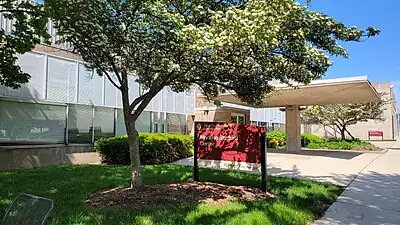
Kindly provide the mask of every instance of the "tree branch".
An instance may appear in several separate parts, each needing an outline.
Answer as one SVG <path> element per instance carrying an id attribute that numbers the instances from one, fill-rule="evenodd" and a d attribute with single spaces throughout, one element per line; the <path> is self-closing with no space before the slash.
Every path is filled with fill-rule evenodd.
<path id="1" fill-rule="evenodd" d="M 354 140 L 355 138 L 347 129 L 346 127 L 345 130 L 352 139 Z"/>
<path id="2" fill-rule="evenodd" d="M 138 97 L 130 104 L 129 109 L 132 112 L 138 103 L 139 104 L 141 102 L 146 98 L 147 98 L 150 92 L 147 92 L 147 93 Z"/>
<path id="3" fill-rule="evenodd" d="M 199 79 L 194 79 L 190 82 L 198 84 L 200 86 L 199 82 L 202 82 L 212 84 L 218 85 L 230 90 L 234 90 L 232 89 L 234 88 L 226 84 L 215 81 L 210 80 L 206 81 Z"/>
<path id="4" fill-rule="evenodd" d="M 85 50 L 85 48 L 81 45 L 76 42 L 78 41 L 70 40 L 75 47 L 78 48 L 80 52 L 85 52 L 86 54 L 90 56 L 90 57 L 93 61 L 96 66 L 106 75 L 109 80 L 114 86 L 120 90 L 121 90 L 121 86 L 118 86 L 111 78 L 109 74 L 100 64 L 96 59 L 99 57 L 96 57 L 92 54 L 91 54 L 89 50 Z M 82 56 L 82 53 L 81 54 Z M 122 83 L 121 84 L 122 86 Z"/>
<path id="5" fill-rule="evenodd" d="M 117 78 L 121 85 L 122 83 L 122 79 L 121 79 L 119 71 L 116 65 L 115 64 L 114 60 L 111 55 L 107 55 L 107 57 L 112 67 Z"/>
<path id="6" fill-rule="evenodd" d="M 166 79 L 155 80 L 147 93 L 141 96 L 142 97 L 140 105 L 136 109 L 132 115 L 132 116 L 135 121 L 147 106 L 155 95 L 157 95 L 164 87 L 168 85 L 170 81 L 174 79 L 176 75 L 172 77 L 172 72 L 163 77 Z M 139 101 L 140 100 L 136 101 L 138 98 L 133 101 L 131 105 L 136 102 L 137 105 Z"/>

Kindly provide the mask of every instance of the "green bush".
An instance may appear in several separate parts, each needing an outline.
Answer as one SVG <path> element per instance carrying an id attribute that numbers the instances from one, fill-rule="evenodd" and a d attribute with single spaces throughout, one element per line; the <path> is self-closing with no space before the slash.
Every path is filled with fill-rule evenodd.
<path id="1" fill-rule="evenodd" d="M 281 148 L 285 146 L 286 144 L 286 133 L 283 131 L 271 131 L 266 134 L 267 140 L 267 147 L 270 148 Z"/>
<path id="2" fill-rule="evenodd" d="M 312 134 L 304 133 L 305 134 L 301 134 L 301 141 L 302 147 L 306 147 L 311 143 L 316 143 L 320 144 L 326 142 L 326 140 L 316 135 Z"/>
<path id="3" fill-rule="evenodd" d="M 284 147 L 286 143 L 285 139 L 281 138 L 277 138 L 278 137 L 274 138 L 267 138 L 267 147 L 270 148 L 282 148 Z"/>
<path id="4" fill-rule="evenodd" d="M 327 142 L 322 142 L 318 143 L 314 142 L 309 143 L 307 146 L 308 149 L 326 149 L 326 148 L 334 150 L 374 150 L 375 146 L 370 143 L 362 141 L 356 141 L 352 142 L 346 141 L 328 141 L 330 142 L 325 141 Z"/>
<path id="5" fill-rule="evenodd" d="M 348 142 L 344 141 L 340 141 L 338 142 L 328 142 L 327 144 L 327 148 L 330 149 L 334 150 L 337 149 L 344 150 L 348 150 L 352 149 L 352 144 Z"/>
<path id="6" fill-rule="evenodd" d="M 142 165 L 161 164 L 168 163 L 187 157 L 193 156 L 193 137 L 189 135 L 166 134 L 154 133 L 139 133 L 139 139 L 140 157 Z M 103 163 L 114 164 L 119 164 L 126 165 L 130 163 L 128 139 L 127 136 L 119 136 L 121 137 L 105 138 L 101 139 L 95 142 L 94 147 L 96 151 L 100 153 L 101 157 Z"/>
<path id="7" fill-rule="evenodd" d="M 376 147 L 372 144 L 368 142 L 363 141 L 359 141 L 357 142 L 353 142 L 351 143 L 353 151 L 354 150 L 374 150 L 375 148 Z"/>
<path id="8" fill-rule="evenodd" d="M 272 131 L 266 134 L 267 138 L 268 147 L 271 148 L 281 148 L 285 146 L 286 144 L 286 133 L 283 131 Z M 306 147 L 311 143 L 322 143 L 327 142 L 322 138 L 316 135 L 310 134 L 302 134 L 301 137 L 301 141 L 302 147 Z"/>
<path id="9" fill-rule="evenodd" d="M 327 147 L 319 143 L 314 143 L 312 142 L 310 143 L 306 146 L 306 148 L 311 149 L 322 149 Z"/>
<path id="10" fill-rule="evenodd" d="M 271 139 L 273 138 L 277 138 L 286 140 L 286 133 L 283 131 L 273 131 L 269 132 L 266 134 L 267 138 Z"/>
<path id="11" fill-rule="evenodd" d="M 335 150 L 333 149 L 340 150 L 374 150 L 375 146 L 368 142 L 361 141 L 358 139 L 350 139 L 342 141 L 342 140 L 334 138 L 327 139 L 313 134 L 309 134 L 301 134 L 301 143 L 302 147 L 305 147 L 309 149 L 330 149 Z M 267 138 L 267 148 L 284 148 L 286 145 L 286 133 L 283 131 L 273 131 L 266 134 Z"/>

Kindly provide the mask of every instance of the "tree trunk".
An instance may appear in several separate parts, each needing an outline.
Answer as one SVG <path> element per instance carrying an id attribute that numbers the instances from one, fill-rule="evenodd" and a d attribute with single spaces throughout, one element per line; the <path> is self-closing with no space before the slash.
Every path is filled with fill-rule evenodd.
<path id="1" fill-rule="evenodd" d="M 345 131 L 346 129 L 345 128 L 341 128 L 340 130 L 341 138 L 342 141 L 346 140 Z"/>
<path id="2" fill-rule="evenodd" d="M 134 188 L 142 186 L 141 166 L 139 150 L 139 135 L 135 127 L 135 121 L 129 115 L 127 119 L 125 115 L 125 119 L 127 122 L 127 127 L 126 125 L 127 130 L 129 147 L 130 152 L 131 170 L 131 188 Z"/>

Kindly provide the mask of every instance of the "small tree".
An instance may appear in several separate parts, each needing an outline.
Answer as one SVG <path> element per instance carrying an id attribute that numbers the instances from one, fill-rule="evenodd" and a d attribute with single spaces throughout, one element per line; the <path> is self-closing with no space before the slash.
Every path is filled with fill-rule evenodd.
<path id="1" fill-rule="evenodd" d="M 302 123 L 307 124 L 315 124 L 329 127 L 335 130 L 338 129 L 340 132 L 341 140 L 346 140 L 346 132 L 353 140 L 354 137 L 347 129 L 348 126 L 354 125 L 360 122 L 366 122 L 369 120 L 385 121 L 384 112 L 387 108 L 385 106 L 389 100 L 386 99 L 379 102 L 362 104 L 363 103 L 351 104 L 343 104 L 329 105 L 313 106 L 302 112 Z M 382 97 L 385 95 L 381 94 L 379 95 Z"/>
<path id="2" fill-rule="evenodd" d="M 48 21 L 43 9 L 43 5 L 34 3 L 33 1 L 27 0 L 23 1 L 11 0 L 0 0 L 0 12 L 4 17 L 4 18 L 12 20 L 12 25 L 9 31 L 1 29 L 0 32 L 0 85 L 2 85 L 13 88 L 19 88 L 23 83 L 27 83 L 30 79 L 30 75 L 22 71 L 19 65 L 16 64 L 18 54 L 22 54 L 30 51 L 38 44 L 42 41 L 47 42 L 49 36 L 46 30 L 46 24 Z"/>
<path id="3" fill-rule="evenodd" d="M 132 172 L 132 187 L 142 185 L 139 154 L 138 133 L 135 127 L 135 122 L 154 96 L 167 86 L 178 92 L 189 89 L 195 85 L 210 99 L 225 91 L 232 91 L 240 100 L 253 104 L 260 104 L 264 96 L 272 90 L 269 80 L 277 79 L 283 82 L 294 81 L 308 83 L 313 79 L 320 78 L 331 64 L 326 53 L 348 57 L 345 51 L 336 41 L 359 41 L 362 36 L 372 37 L 380 32 L 373 27 L 365 31 L 346 26 L 325 15 L 311 11 L 292 0 L 238 0 L 226 1 L 204 0 L 119 0 L 110 1 L 102 0 L 45 0 L 45 4 L 56 24 L 59 34 L 74 47 L 74 51 L 82 56 L 88 68 L 96 70 L 100 75 L 104 75 L 121 92 L 125 123 L 129 141 Z M 133 77 L 144 89 L 143 94 L 135 99 L 129 99 L 129 83 Z"/>

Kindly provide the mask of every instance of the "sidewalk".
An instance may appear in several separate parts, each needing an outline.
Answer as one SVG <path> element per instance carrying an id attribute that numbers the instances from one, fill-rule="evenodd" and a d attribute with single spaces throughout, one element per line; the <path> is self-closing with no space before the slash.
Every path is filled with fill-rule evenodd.
<path id="1" fill-rule="evenodd" d="M 332 151 L 323 151 L 313 150 L 311 151 L 303 151 L 299 154 L 293 154 L 284 152 L 276 153 L 267 153 L 267 171 L 268 175 L 292 177 L 315 180 L 315 181 L 332 183 L 343 186 L 348 186 L 351 181 L 373 160 L 382 155 L 382 153 L 368 153 L 348 152 L 342 151 L 338 152 Z M 176 164 L 193 166 L 193 157 L 173 162 Z M 216 166 L 211 168 L 218 169 L 223 169 Z M 256 170 L 250 172 L 260 172 Z"/>
<path id="2" fill-rule="evenodd" d="M 400 150 L 389 150 L 386 154 L 381 155 L 369 164 L 355 179 L 339 198 L 326 212 L 323 218 L 315 222 L 316 225 L 332 225 L 336 224 L 343 225 L 381 225 L 379 224 L 391 225 L 400 224 Z"/>

